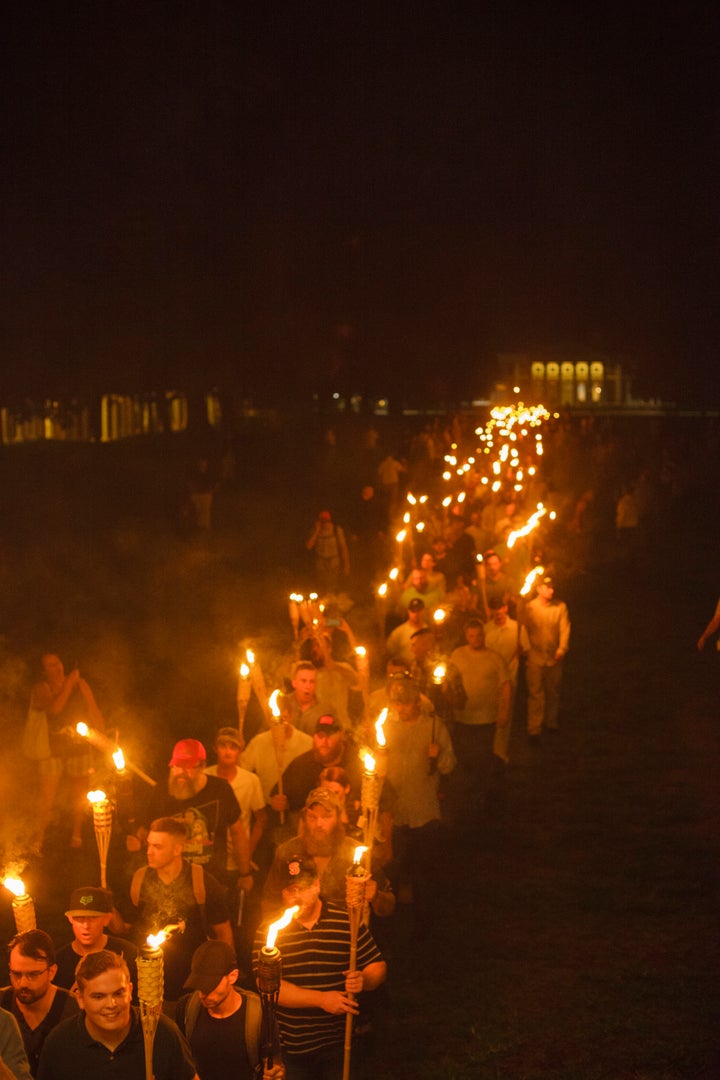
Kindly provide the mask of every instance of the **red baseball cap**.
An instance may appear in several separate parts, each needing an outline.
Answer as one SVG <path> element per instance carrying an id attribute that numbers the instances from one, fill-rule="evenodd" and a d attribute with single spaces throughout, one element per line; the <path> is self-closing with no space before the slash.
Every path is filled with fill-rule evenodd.
<path id="1" fill-rule="evenodd" d="M 207 754 L 202 742 L 192 738 L 187 738 L 176 743 L 171 758 L 169 762 L 169 766 L 187 766 L 194 767 L 201 763 L 207 762 Z"/>

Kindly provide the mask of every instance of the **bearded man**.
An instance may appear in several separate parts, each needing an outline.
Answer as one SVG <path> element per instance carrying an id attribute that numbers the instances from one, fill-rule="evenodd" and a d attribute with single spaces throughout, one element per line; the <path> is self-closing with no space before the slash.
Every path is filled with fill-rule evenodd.
<path id="1" fill-rule="evenodd" d="M 171 817 L 185 823 L 186 838 L 182 855 L 188 862 L 200 864 L 223 884 L 228 884 L 226 849 L 228 838 L 232 844 L 239 872 L 238 887 L 246 891 L 252 890 L 253 880 L 250 870 L 249 837 L 242 819 L 240 807 L 230 784 L 225 778 L 205 774 L 207 755 L 203 744 L 196 739 L 186 738 L 175 744 L 169 764 L 169 775 L 165 786 L 159 784 L 153 791 L 146 809 L 146 826 L 156 818 Z M 147 836 L 147 827 L 138 833 L 141 840 Z"/>
<path id="2" fill-rule="evenodd" d="M 263 890 L 263 914 L 267 917 L 282 908 L 283 875 L 291 855 L 298 852 L 312 860 L 318 871 L 323 897 L 338 903 L 345 903 L 347 871 L 355 860 L 356 842 L 347 836 L 341 817 L 341 807 L 334 793 L 324 788 L 315 788 L 308 795 L 300 817 L 298 835 L 286 841 L 278 847 Z M 395 905 L 395 897 L 385 876 L 381 871 L 375 870 L 373 879 L 366 886 L 366 897 L 377 916 L 391 915 Z"/>

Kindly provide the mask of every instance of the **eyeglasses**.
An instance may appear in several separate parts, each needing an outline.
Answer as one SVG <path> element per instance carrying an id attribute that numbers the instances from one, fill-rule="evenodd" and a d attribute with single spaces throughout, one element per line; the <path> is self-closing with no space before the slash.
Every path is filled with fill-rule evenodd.
<path id="1" fill-rule="evenodd" d="M 10 969 L 9 972 L 11 979 L 19 981 L 20 979 L 25 978 L 29 982 L 36 982 L 43 974 L 49 970 L 49 965 L 40 971 L 26 971 L 21 972 Z"/>

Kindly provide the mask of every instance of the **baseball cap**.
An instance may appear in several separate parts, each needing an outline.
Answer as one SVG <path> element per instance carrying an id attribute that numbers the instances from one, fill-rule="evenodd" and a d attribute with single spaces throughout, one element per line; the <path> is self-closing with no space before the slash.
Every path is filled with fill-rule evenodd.
<path id="1" fill-rule="evenodd" d="M 223 741 L 232 743 L 241 749 L 243 748 L 243 741 L 237 728 L 227 726 L 219 729 L 216 736 L 216 743 Z"/>
<path id="2" fill-rule="evenodd" d="M 176 743 L 169 764 L 171 766 L 194 766 L 206 762 L 207 758 L 206 750 L 201 742 L 195 739 L 187 738 Z"/>
<path id="3" fill-rule="evenodd" d="M 190 974 L 184 984 L 184 988 L 195 989 L 208 994 L 215 989 L 222 978 L 238 967 L 236 956 L 230 945 L 220 940 L 207 940 L 196 949 L 192 957 Z"/>
<path id="4" fill-rule="evenodd" d="M 411 599 L 408 605 L 408 611 L 416 611 L 421 610 L 425 608 L 425 603 L 420 597 L 416 597 Z"/>
<path id="5" fill-rule="evenodd" d="M 281 860 L 280 866 L 280 888 L 285 889 L 292 885 L 311 882 L 318 877 L 317 867 L 313 859 L 305 854 L 297 853 Z"/>
<path id="6" fill-rule="evenodd" d="M 305 802 L 305 807 L 308 808 L 318 804 L 327 810 L 340 810 L 340 804 L 336 795 L 330 789 L 318 787 L 312 790 L 308 795 Z"/>
<path id="7" fill-rule="evenodd" d="M 316 724 L 315 733 L 324 733 L 330 734 L 342 731 L 342 727 L 336 717 L 328 713 L 319 717 Z"/>
<path id="8" fill-rule="evenodd" d="M 95 916 L 102 916 L 108 914 L 113 910 L 110 896 L 106 890 L 96 887 L 82 887 L 73 890 L 70 899 L 69 909 L 65 912 L 66 916 L 78 917 L 86 915 Z"/>

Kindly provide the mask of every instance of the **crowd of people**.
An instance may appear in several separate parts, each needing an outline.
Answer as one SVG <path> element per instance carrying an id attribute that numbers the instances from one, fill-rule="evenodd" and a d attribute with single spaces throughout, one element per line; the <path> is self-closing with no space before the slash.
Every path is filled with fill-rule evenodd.
<path id="1" fill-rule="evenodd" d="M 237 724 L 217 730 L 211 753 L 193 731 L 168 748 L 168 774 L 155 786 L 116 787 L 111 891 L 88 883 L 71 890 L 66 914 L 74 938 L 60 948 L 42 928 L 19 932 L 9 944 L 10 986 L 1 991 L 0 1056 L 9 1075 L 44 1080 L 104 1076 L 109 1060 L 120 1077 L 142 1076 L 144 1046 L 137 993 L 137 953 L 149 933 L 175 926 L 164 945 L 164 1013 L 152 1049 L 155 1080 L 262 1076 L 267 1080 L 335 1080 L 342 1075 L 348 1016 L 354 1019 L 356 1040 L 372 1027 L 373 1003 L 383 984 L 398 924 L 420 942 L 443 912 L 440 847 L 448 829 L 470 841 L 501 807 L 516 734 L 533 754 L 542 741 L 559 737 L 563 670 L 572 637 L 568 606 L 557 594 L 556 572 L 576 568 L 580 544 L 560 558 L 561 545 L 585 534 L 591 498 L 567 504 L 562 534 L 550 514 L 523 533 L 534 512 L 552 497 L 532 446 L 491 486 L 472 462 L 447 499 L 441 471 L 449 456 L 457 463 L 470 434 L 460 426 L 443 432 L 426 428 L 408 460 L 385 454 L 362 490 L 365 505 L 380 491 L 381 512 L 365 516 L 366 533 L 337 525 L 330 510 L 320 510 L 306 546 L 314 559 L 316 595 L 298 605 L 290 650 L 272 664 L 280 686 L 275 718 L 257 692 L 238 694 Z M 61 782 L 65 782 L 71 847 L 81 847 L 86 792 L 102 755 L 73 731 L 80 718 L 101 733 L 106 726 L 88 682 L 53 652 L 42 656 L 43 677 L 33 689 L 28 722 L 46 716 L 47 752 L 35 750 L 41 793 L 35 847 L 41 858 Z M 262 1011 L 253 979 L 269 928 L 288 908 L 295 911 L 276 937 L 284 962 L 273 1025 Z M 360 862 L 367 875 L 364 916 L 355 942 L 346 899 L 348 872 Z M 636 547 L 621 533 L 642 521 L 624 501 L 617 520 L 619 557 L 630 560 Z M 358 534 L 363 538 L 358 602 L 350 596 Z M 364 630 L 374 621 L 369 656 L 357 647 L 354 610 Z M 720 623 L 717 612 L 697 645 L 701 648 Z"/>

